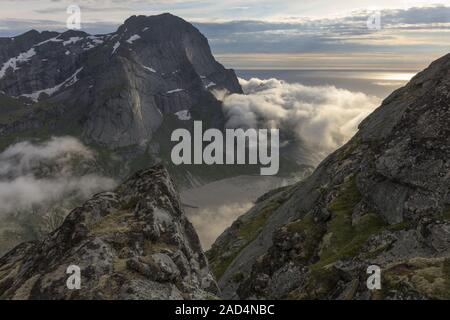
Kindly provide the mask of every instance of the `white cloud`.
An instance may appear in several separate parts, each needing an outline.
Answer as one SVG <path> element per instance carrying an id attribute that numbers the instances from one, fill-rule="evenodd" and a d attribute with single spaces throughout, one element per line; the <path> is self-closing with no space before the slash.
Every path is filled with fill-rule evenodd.
<path id="1" fill-rule="evenodd" d="M 282 136 L 286 138 L 297 138 L 301 140 L 309 147 L 323 157 L 341 146 L 356 133 L 358 124 L 378 106 L 380 102 L 379 98 L 369 96 L 363 93 L 349 91 L 331 86 L 313 87 L 295 83 L 287 83 L 277 79 L 270 79 L 264 80 L 253 78 L 248 81 L 240 79 L 245 95 L 233 94 L 224 96 L 222 92 L 216 92 L 216 96 L 222 100 L 228 127 L 279 128 Z"/>
<path id="2" fill-rule="evenodd" d="M 9 181 L 4 180 L 0 181 L 0 212 L 5 213 L 13 213 L 32 209 L 33 207 L 51 203 L 56 203 L 64 197 L 76 197 L 85 199 L 93 194 L 102 190 L 110 188 L 114 186 L 114 182 L 108 178 L 91 174 L 79 177 L 61 177 L 46 179 L 37 178 L 31 175 L 21 176 Z"/>
<path id="3" fill-rule="evenodd" d="M 254 205 L 253 202 L 248 201 L 248 202 L 243 201 L 241 202 L 235 202 L 227 205 L 223 205 L 215 207 L 209 207 L 198 210 L 194 215 L 190 215 L 189 219 L 194 226 L 201 240 L 204 249 L 209 249 L 220 234 L 227 228 L 240 216 L 249 210 Z"/>
<path id="4" fill-rule="evenodd" d="M 112 179 L 97 174 L 85 173 L 90 170 L 85 170 L 94 159 L 94 153 L 76 139 L 71 137 L 55 137 L 44 143 L 32 143 L 28 141 L 18 143 L 9 147 L 0 154 L 0 216 L 28 210 L 37 206 L 49 207 L 67 199 L 85 199 L 97 192 L 113 188 L 115 183 Z"/>
<path id="5" fill-rule="evenodd" d="M 89 149 L 76 139 L 72 137 L 53 137 L 46 142 L 38 144 L 27 141 L 20 142 L 10 146 L 0 154 L 0 177 L 7 175 L 8 176 L 14 175 L 15 176 L 28 174 L 32 169 L 37 167 L 44 162 L 52 160 L 61 164 L 68 164 L 74 156 L 78 156 L 84 159 L 90 160 L 94 159 L 94 153 Z"/>

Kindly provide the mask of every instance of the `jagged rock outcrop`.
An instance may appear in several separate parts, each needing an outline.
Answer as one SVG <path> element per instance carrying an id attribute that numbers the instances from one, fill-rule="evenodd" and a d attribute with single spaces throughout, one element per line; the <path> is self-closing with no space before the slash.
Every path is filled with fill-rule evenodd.
<path id="1" fill-rule="evenodd" d="M 24 134 L 34 136 L 48 132 L 70 134 L 81 137 L 85 143 L 93 143 L 110 148 L 116 148 L 140 145 L 153 150 L 156 155 L 160 146 L 155 134 L 163 123 L 178 121 L 178 126 L 193 119 L 204 120 L 208 125 L 221 128 L 224 122 L 220 104 L 211 93 L 211 89 L 225 89 L 233 93 L 243 92 L 234 71 L 226 69 L 214 59 L 206 38 L 192 25 L 180 18 L 169 14 L 153 16 L 132 16 L 113 33 L 102 35 L 90 35 L 81 31 L 70 30 L 63 33 L 30 31 L 17 37 L 0 39 L 0 93 L 17 101 L 18 106 L 11 110 L 5 100 L 1 101 L 0 115 L 10 120 L 0 124 L 0 137 Z M 183 112 L 183 117 L 177 112 Z"/>
<path id="2" fill-rule="evenodd" d="M 95 195 L 92 199 L 70 213 L 61 227 L 54 231 L 42 242 L 25 243 L 15 248 L 0 259 L 0 298 L 5 299 L 205 299 L 214 298 L 218 290 L 215 280 L 209 271 L 208 265 L 195 230 L 182 211 L 177 193 L 167 171 L 159 165 L 150 169 L 138 172 L 123 183 L 116 190 Z M 77 290 L 69 290 L 66 284 L 69 275 L 65 272 L 70 265 L 78 265 L 81 270 L 81 288 Z"/>
<path id="3" fill-rule="evenodd" d="M 450 55 L 445 55 L 411 80 L 409 84 L 390 95 L 376 111 L 361 123 L 358 133 L 344 146 L 324 160 L 311 176 L 299 184 L 273 192 L 260 199 L 255 207 L 233 224 L 217 241 L 208 253 L 213 269 L 218 277 L 223 296 L 227 298 L 324 299 L 450 299 Z M 366 285 L 367 269 L 371 265 L 379 265 L 382 271 L 382 290 L 369 291 Z"/>

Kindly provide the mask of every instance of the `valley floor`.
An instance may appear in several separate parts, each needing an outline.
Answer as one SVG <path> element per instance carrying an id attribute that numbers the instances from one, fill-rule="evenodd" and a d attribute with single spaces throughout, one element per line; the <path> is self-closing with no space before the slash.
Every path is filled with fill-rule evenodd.
<path id="1" fill-rule="evenodd" d="M 199 235 L 204 250 L 209 249 L 212 244 L 222 232 L 234 222 L 239 216 L 243 214 L 251 208 L 257 198 L 271 190 L 294 183 L 299 180 L 294 178 L 285 178 L 273 176 L 252 176 L 245 175 L 221 180 L 181 192 L 181 200 L 187 215 L 193 224 Z"/>

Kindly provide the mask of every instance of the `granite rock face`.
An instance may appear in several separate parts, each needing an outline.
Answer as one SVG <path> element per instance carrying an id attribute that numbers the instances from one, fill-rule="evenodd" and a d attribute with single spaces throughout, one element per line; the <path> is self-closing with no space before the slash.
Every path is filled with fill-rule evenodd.
<path id="1" fill-rule="evenodd" d="M 411 80 L 409 84 L 390 95 L 377 110 L 361 123 L 359 131 L 348 143 L 324 160 L 310 177 L 296 185 L 267 194 L 247 213 L 222 234 L 207 254 L 224 296 L 228 298 L 317 299 L 450 299 L 450 54 L 434 62 Z M 382 290 L 369 291 L 366 285 L 367 268 L 372 265 L 380 266 L 382 271 Z"/>
<path id="2" fill-rule="evenodd" d="M 21 106 L 10 112 L 1 115 L 4 119 L 8 116 L 11 120 L 0 125 L 0 136 L 17 134 L 45 127 L 51 132 L 61 131 L 81 136 L 85 142 L 95 143 L 112 148 L 146 144 L 153 139 L 154 135 L 166 117 L 174 117 L 178 111 L 192 111 L 197 108 L 211 108 L 208 120 L 218 127 L 224 124 L 220 105 L 211 93 L 211 89 L 225 89 L 233 93 L 242 92 L 234 71 L 226 69 L 214 59 L 207 40 L 195 27 L 178 17 L 168 14 L 156 16 L 131 16 L 114 33 L 102 35 L 90 35 L 81 31 L 70 30 L 63 33 L 30 31 L 17 37 L 0 39 L 0 90 L 2 94 L 16 99 Z"/>
<path id="3" fill-rule="evenodd" d="M 42 242 L 25 243 L 15 248 L 0 259 L 0 298 L 5 299 L 203 299 L 214 298 L 218 291 L 218 287 L 209 269 L 196 232 L 182 211 L 177 193 L 167 171 L 159 165 L 137 173 L 125 181 L 115 191 L 98 194 L 81 206 L 70 213 L 61 227 L 54 231 Z M 81 273 L 81 286 L 79 290 L 69 290 L 66 283 L 70 275 L 65 273 L 70 265 L 79 266 Z"/>

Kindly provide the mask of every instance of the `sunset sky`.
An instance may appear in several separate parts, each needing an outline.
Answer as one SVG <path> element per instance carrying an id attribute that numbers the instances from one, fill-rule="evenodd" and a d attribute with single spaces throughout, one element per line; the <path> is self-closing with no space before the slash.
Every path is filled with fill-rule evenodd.
<path id="1" fill-rule="evenodd" d="M 151 15 L 168 12 L 178 15 L 196 25 L 208 38 L 215 54 L 220 61 L 231 67 L 241 68 L 315 69 L 319 68 L 342 69 L 376 69 L 415 70 L 423 67 L 436 58 L 449 52 L 450 44 L 450 0 L 375 0 L 341 1 L 321 0 L 311 1 L 243 0 L 219 1 L 215 0 L 185 1 L 175 0 L 135 1 L 103 0 L 81 0 L 77 1 L 51 0 L 38 1 L 22 0 L 8 1 L 0 0 L 0 36 L 13 36 L 31 29 L 64 31 L 67 17 L 66 9 L 69 4 L 77 3 L 82 9 L 82 30 L 91 33 L 111 33 L 129 16 L 135 14 Z M 381 18 L 381 29 L 368 29 L 367 24 L 368 17 L 379 13 Z"/>

